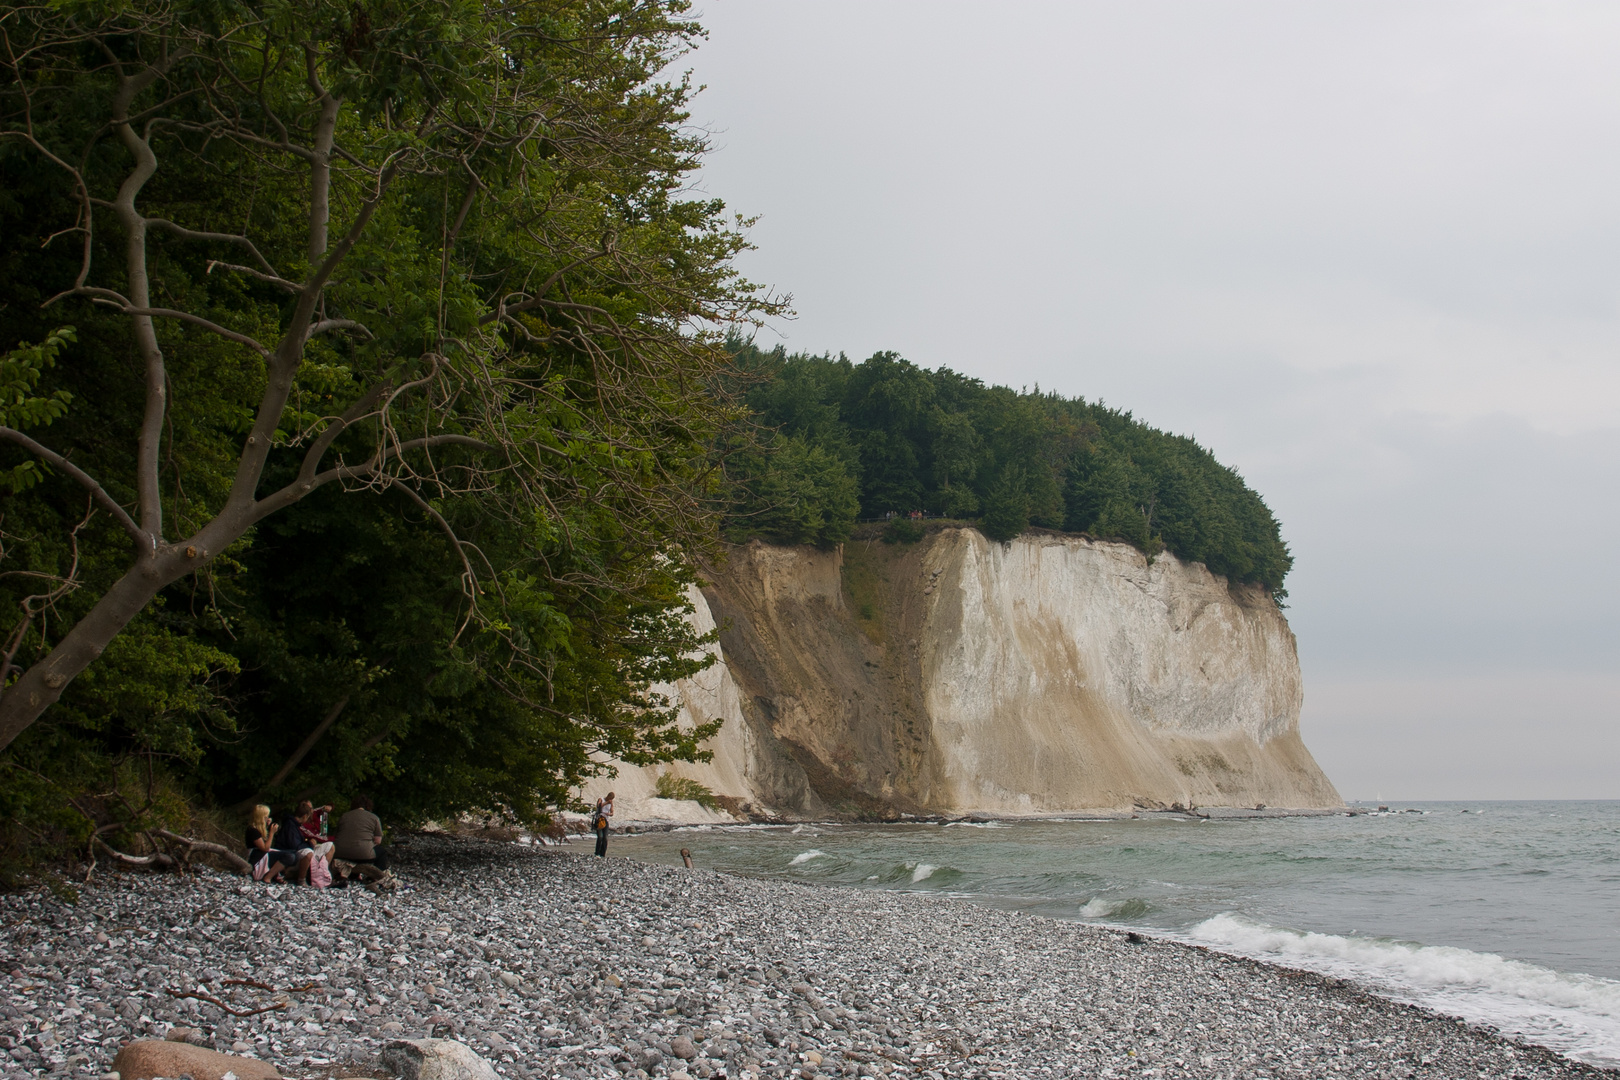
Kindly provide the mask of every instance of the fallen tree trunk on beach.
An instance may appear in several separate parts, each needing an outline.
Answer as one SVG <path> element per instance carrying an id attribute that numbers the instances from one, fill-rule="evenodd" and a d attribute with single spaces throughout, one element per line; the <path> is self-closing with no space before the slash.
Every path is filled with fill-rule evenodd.
<path id="1" fill-rule="evenodd" d="M 142 867 L 169 868 L 178 865 L 173 856 L 163 852 L 143 856 L 133 855 L 117 850 L 98 835 L 93 838 L 96 846 L 123 865 Z"/>
<path id="2" fill-rule="evenodd" d="M 168 830 L 159 828 L 152 830 L 147 834 L 150 843 L 154 835 L 181 849 L 178 854 L 157 850 L 149 855 L 134 855 L 115 849 L 98 834 L 94 838 L 94 845 L 122 865 L 158 869 L 188 869 L 193 856 L 198 853 L 212 854 L 224 860 L 232 870 L 244 875 L 251 875 L 251 864 L 245 859 L 219 844 L 179 835 Z"/>
<path id="3" fill-rule="evenodd" d="M 157 829 L 153 831 L 169 842 L 182 845 L 186 848 L 181 861 L 187 864 L 194 853 L 203 852 L 215 855 L 221 858 L 234 870 L 244 875 L 251 875 L 251 865 L 248 861 L 221 844 L 181 836 L 164 829 Z"/>

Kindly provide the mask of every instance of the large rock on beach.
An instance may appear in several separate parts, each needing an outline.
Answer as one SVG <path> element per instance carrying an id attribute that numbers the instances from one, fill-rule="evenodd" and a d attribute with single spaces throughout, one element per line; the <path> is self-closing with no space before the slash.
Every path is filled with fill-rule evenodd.
<path id="1" fill-rule="evenodd" d="M 383 1066 L 399 1075 L 404 1080 L 501 1080 L 488 1061 L 461 1042 L 445 1039 L 396 1040 L 384 1050 L 381 1058 Z"/>
<path id="2" fill-rule="evenodd" d="M 121 1049 L 112 1063 L 112 1071 L 118 1073 L 121 1080 L 152 1080 L 159 1077 L 170 1078 L 189 1076 L 196 1080 L 224 1080 L 227 1074 L 234 1074 L 236 1080 L 279 1080 L 280 1074 L 274 1066 L 265 1061 L 218 1052 L 184 1042 L 165 1039 L 132 1042 Z"/>

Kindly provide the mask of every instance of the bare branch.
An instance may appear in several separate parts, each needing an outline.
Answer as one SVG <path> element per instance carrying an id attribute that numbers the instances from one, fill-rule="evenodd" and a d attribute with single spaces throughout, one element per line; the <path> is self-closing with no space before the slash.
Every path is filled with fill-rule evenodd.
<path id="1" fill-rule="evenodd" d="M 478 598 L 483 592 L 478 586 L 476 575 L 463 547 L 463 542 L 440 512 L 433 507 L 416 492 L 398 479 L 394 478 L 391 485 L 403 493 L 432 518 L 451 543 L 463 566 L 463 590 L 469 600 L 469 610 L 454 638 L 458 639 L 477 609 Z"/>
<path id="2" fill-rule="evenodd" d="M 147 867 L 172 867 L 177 864 L 173 856 L 160 852 L 147 856 L 135 856 L 113 849 L 99 834 L 93 838 L 94 843 L 106 853 L 124 865 Z"/>
<path id="3" fill-rule="evenodd" d="M 480 318 L 479 325 L 486 325 L 492 322 L 503 321 L 543 303 L 545 295 L 560 282 L 567 273 L 605 257 L 609 252 L 605 247 L 603 251 L 577 258 L 554 272 L 529 296 L 515 304 L 509 306 L 504 296 L 495 311 L 486 314 Z"/>
<path id="4" fill-rule="evenodd" d="M 7 427 L 0 427 L 0 437 L 21 446 L 73 478 L 88 490 L 97 503 L 114 517 L 137 544 L 144 549 L 150 547 L 153 541 L 149 534 L 139 527 L 126 511 L 93 478 L 61 455 L 45 447 L 21 432 Z"/>
<path id="5" fill-rule="evenodd" d="M 358 331 L 368 338 L 374 338 L 372 332 L 362 324 L 356 321 L 348 319 L 325 319 L 311 325 L 308 332 L 311 337 L 328 331 L 344 329 Z"/>
<path id="6" fill-rule="evenodd" d="M 217 260 L 209 260 L 206 273 L 211 274 L 216 268 L 241 273 L 280 287 L 294 293 L 300 291 L 302 287 L 296 283 L 271 274 L 267 274 L 249 267 L 227 263 Z"/>
<path id="7" fill-rule="evenodd" d="M 245 235 L 199 231 L 188 229 L 166 219 L 147 217 L 144 223 L 150 228 L 157 228 L 189 240 L 230 243 L 243 245 L 258 262 L 264 273 L 273 277 L 277 276 L 274 268 L 262 254 L 250 238 Z"/>
<path id="8" fill-rule="evenodd" d="M 119 307 L 121 313 L 136 316 L 169 318 L 195 325 L 226 339 L 251 348 L 267 359 L 273 354 L 271 349 L 250 336 L 230 330 L 202 317 L 188 312 L 166 308 L 144 308 L 125 305 Z M 116 305 L 115 301 L 96 298 L 94 302 Z"/>
<path id="9" fill-rule="evenodd" d="M 243 858 L 224 846 L 219 844 L 181 836 L 160 827 L 151 831 L 169 841 L 183 845 L 188 848 L 188 861 L 190 852 L 202 851 L 220 856 L 239 872 L 245 874 L 251 875 L 251 865 Z"/>
<path id="10" fill-rule="evenodd" d="M 248 520 L 250 524 L 297 501 L 314 489 L 336 480 L 351 480 L 374 481 L 382 478 L 384 465 L 410 451 L 449 445 L 460 445 L 487 451 L 497 449 L 494 445 L 468 436 L 454 435 L 441 435 L 420 438 L 379 449 L 367 463 L 356 466 L 341 466 L 318 473 L 306 480 L 302 478 L 255 503 L 250 512 Z"/>

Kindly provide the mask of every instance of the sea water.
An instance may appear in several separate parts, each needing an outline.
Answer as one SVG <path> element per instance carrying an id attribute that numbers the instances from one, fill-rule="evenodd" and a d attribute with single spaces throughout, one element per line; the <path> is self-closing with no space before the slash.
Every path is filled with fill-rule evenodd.
<path id="1" fill-rule="evenodd" d="M 1386 996 L 1469 1020 L 1600 1066 L 1620 1066 L 1620 802 L 1486 802 L 1393 804 L 1389 811 L 1301 818 L 1206 819 L 1161 815 L 1114 821 L 1034 820 L 984 823 L 709 827 L 615 837 L 612 853 L 649 861 L 678 863 L 684 846 L 698 867 L 851 887 L 928 891 L 1058 918 L 1132 927 L 1241 955 L 1338 976 Z"/>

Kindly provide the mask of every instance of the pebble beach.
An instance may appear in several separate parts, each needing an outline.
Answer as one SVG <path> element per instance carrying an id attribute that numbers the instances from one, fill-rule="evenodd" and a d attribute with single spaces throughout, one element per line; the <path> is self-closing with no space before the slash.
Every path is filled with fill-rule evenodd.
<path id="1" fill-rule="evenodd" d="M 103 872 L 73 895 L 36 889 L 0 898 L 0 1075 L 101 1078 L 124 1043 L 189 1028 L 191 1042 L 272 1062 L 285 1077 L 381 1076 L 379 1052 L 396 1038 L 453 1037 L 480 1053 L 505 1077 L 923 1077 L 1597 1077 L 1611 1074 L 1325 978 L 1121 931 L 984 908 L 937 895 L 816 887 L 513 844 L 420 835 L 398 850 L 396 893 L 261 886 L 209 869 L 187 876 Z"/>

